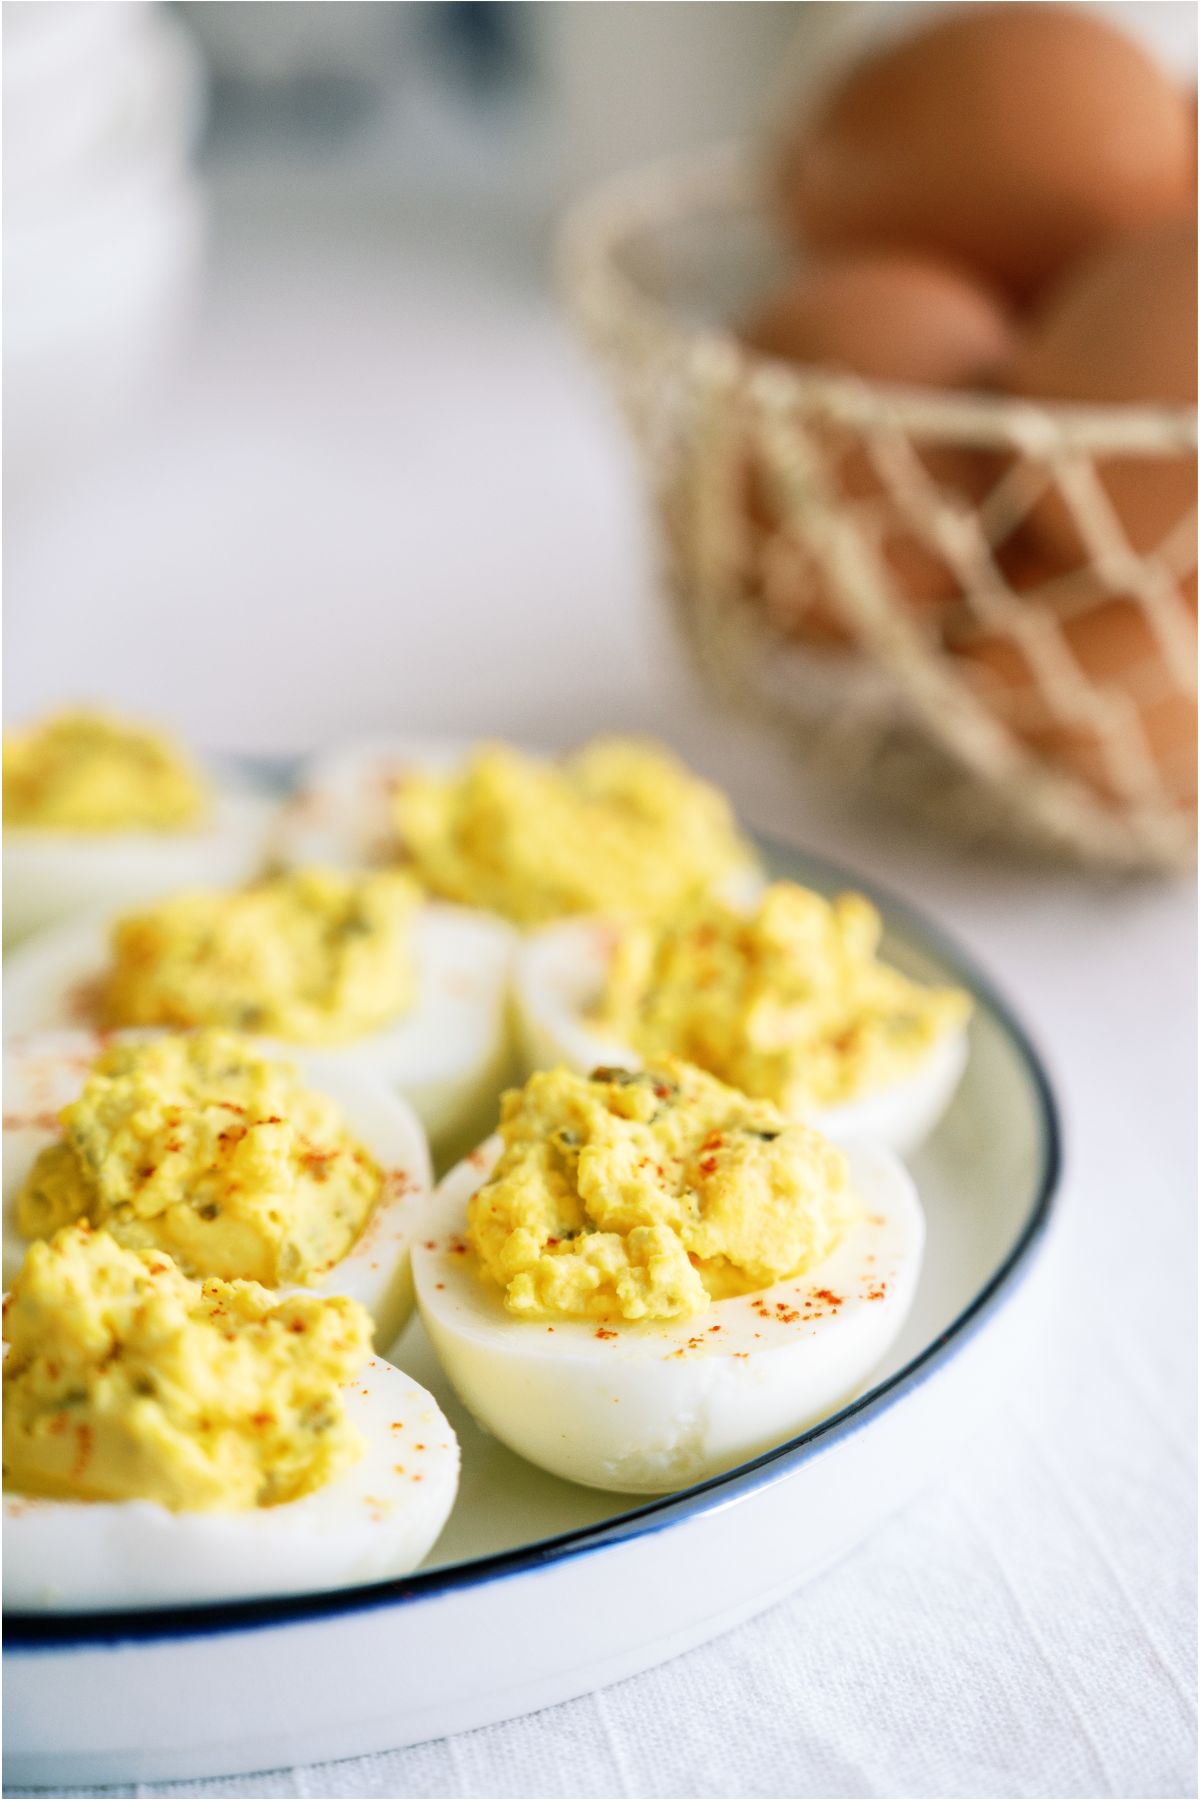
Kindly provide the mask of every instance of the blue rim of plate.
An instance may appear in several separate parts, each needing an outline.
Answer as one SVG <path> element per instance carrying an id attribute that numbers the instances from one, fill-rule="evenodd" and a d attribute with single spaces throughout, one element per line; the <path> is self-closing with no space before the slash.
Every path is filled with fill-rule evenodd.
<path id="1" fill-rule="evenodd" d="M 972 1300 L 944 1330 L 900 1370 L 821 1423 L 750 1462 L 678 1493 L 657 1497 L 611 1519 L 485 1557 L 385 1582 L 328 1593 L 158 1609 L 69 1614 L 5 1613 L 4 1654 L 137 1644 L 304 1624 L 394 1605 L 416 1604 L 461 1589 L 547 1567 L 565 1559 L 599 1551 L 732 1504 L 761 1487 L 791 1475 L 804 1461 L 859 1429 L 917 1387 L 963 1347 L 999 1305 L 1009 1299 L 1029 1267 L 1051 1215 L 1062 1168 L 1061 1118 L 1046 1068 L 1024 1025 L 968 952 L 917 909 L 877 883 L 863 879 L 833 860 L 755 833 L 768 862 L 828 888 L 851 887 L 867 896 L 919 946 L 927 946 L 1007 1033 L 1029 1077 L 1040 1116 L 1043 1161 L 1029 1212 L 1010 1250 Z"/>

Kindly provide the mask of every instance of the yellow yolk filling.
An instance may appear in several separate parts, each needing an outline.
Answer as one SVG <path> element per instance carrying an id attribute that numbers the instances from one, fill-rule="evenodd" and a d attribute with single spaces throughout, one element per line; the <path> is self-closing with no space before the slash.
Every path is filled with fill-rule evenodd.
<path id="1" fill-rule="evenodd" d="M 174 1510 L 233 1510 L 284 1503 L 315 1490 L 361 1453 L 361 1439 L 345 1416 L 340 1386 L 357 1375 L 370 1353 L 370 1322 L 362 1307 L 347 1298 L 277 1297 L 252 1282 L 190 1281 L 160 1252 L 131 1250 L 81 1223 L 31 1247 L 6 1304 L 3 1380 L 4 1486 L 32 1495 L 92 1501 L 155 1500 Z"/>
<path id="2" fill-rule="evenodd" d="M 597 1013 L 597 1023 L 649 1059 L 671 1054 L 686 1058 L 744 1092 L 773 1101 L 788 1117 L 830 1107 L 891 1086 L 915 1073 L 941 1038 L 964 1025 L 970 1011 L 969 997 L 958 990 L 921 986 L 877 958 L 882 923 L 874 907 L 861 896 L 846 893 L 831 902 L 799 886 L 782 882 L 769 886 L 750 915 L 710 901 L 659 927 L 632 923 L 621 933 Z"/>
<path id="3" fill-rule="evenodd" d="M 205 781 L 177 746 L 157 732 L 106 715 L 81 710 L 60 713 L 33 727 L 5 735 L 3 746 L 3 791 L 5 826 L 97 832 L 132 830 L 173 831 L 200 823 L 209 803 Z"/>
<path id="4" fill-rule="evenodd" d="M 273 878 L 233 892 L 190 892 L 120 920 L 113 933 L 113 961 L 101 1007 L 108 1026 L 219 1026 L 309 1043 L 338 1043 L 362 1037 L 391 1023 L 411 1005 L 415 989 L 410 933 L 419 893 L 408 877 L 392 872 L 355 876 L 327 870 L 310 870 Z"/>
<path id="5" fill-rule="evenodd" d="M 726 798 L 660 748 L 634 741 L 599 740 L 554 764 L 500 745 L 477 752 L 461 773 L 448 776 L 407 776 L 398 781 L 394 816 L 402 851 L 420 880 L 433 894 L 502 914 L 525 926 L 584 911 L 655 916 L 751 865 L 751 853 L 739 835 Z"/>
<path id="6" fill-rule="evenodd" d="M 307 1089 L 290 1067 L 271 1061 L 234 1034 L 212 1031 L 189 1036 L 167 1036 L 111 1048 L 94 1063 L 79 1097 L 59 1114 L 63 1137 L 40 1153 L 16 1202 L 17 1227 L 26 1238 L 45 1238 L 82 1217 L 130 1249 L 165 1250 L 188 1276 L 250 1279 L 271 1286 L 311 1281 L 347 1254 L 382 1193 L 382 1173 L 347 1130 L 341 1110 L 331 1099 Z"/>
<path id="7" fill-rule="evenodd" d="M 639 1320 L 683 1318 L 704 1312 L 713 1298 L 760 1290 L 817 1265 L 832 1252 L 854 1210 L 845 1157 L 812 1128 L 786 1122 L 769 1103 L 749 1099 L 691 1066 L 669 1060 L 639 1073 L 599 1069 L 589 1079 L 561 1070 L 536 1074 L 501 1102 L 502 1153 L 491 1176 L 469 1202 L 468 1239 L 486 1275 L 503 1289 L 506 1307 L 517 1316 Z"/>

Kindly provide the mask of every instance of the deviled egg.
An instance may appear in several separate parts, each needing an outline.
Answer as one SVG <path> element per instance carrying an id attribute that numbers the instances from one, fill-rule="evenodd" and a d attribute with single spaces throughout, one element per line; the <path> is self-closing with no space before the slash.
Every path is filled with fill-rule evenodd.
<path id="1" fill-rule="evenodd" d="M 395 872 L 353 874 L 310 870 L 264 880 L 242 889 L 189 891 L 132 915 L 68 922 L 20 946 L 5 965 L 6 1031 L 19 1034 L 76 1025 L 107 1029 L 223 1027 L 253 1033 L 305 1065 L 313 1055 L 375 1074 L 406 1096 L 436 1143 L 475 1141 L 509 1070 L 508 981 L 512 933 L 502 922 L 461 908 L 424 903 L 411 880 Z"/>
<path id="2" fill-rule="evenodd" d="M 57 714 L 34 726 L 6 734 L 3 749 L 4 830 L 3 834 L 4 940 L 7 944 L 78 912 L 138 904 L 197 882 L 233 883 L 247 879 L 261 867 L 273 802 L 243 786 L 215 788 L 176 745 L 156 731 L 106 714 L 82 710 Z"/>
<path id="3" fill-rule="evenodd" d="M 314 1293 L 345 1295 L 362 1304 L 373 1320 L 377 1343 L 385 1349 L 401 1330 L 412 1308 L 410 1241 L 413 1218 L 427 1200 L 432 1178 L 425 1138 L 408 1105 L 382 1083 L 333 1060 L 310 1063 L 304 1077 L 235 1033 L 207 1030 L 193 1033 L 125 1033 L 106 1041 L 84 1032 L 55 1033 L 16 1042 L 5 1051 L 3 1266 L 6 1283 L 19 1268 L 29 1245 L 82 1218 L 129 1248 L 166 1252 L 192 1278 L 250 1279 L 270 1288 L 302 1287 Z"/>
<path id="4" fill-rule="evenodd" d="M 601 1063 L 637 1068 L 644 1059 L 676 1054 L 750 1095 L 772 1101 L 788 1118 L 806 1120 L 840 1143 L 878 1142 L 904 1155 L 917 1148 L 945 1112 L 966 1066 L 970 999 L 959 990 L 921 985 L 878 958 L 882 922 L 869 900 L 847 893 L 831 901 L 796 884 L 778 881 L 765 888 L 749 910 L 710 899 L 661 922 L 564 921 L 531 935 L 517 950 L 514 987 L 519 1045 L 527 1069 L 566 1066 L 581 1072 Z"/>
<path id="5" fill-rule="evenodd" d="M 251 1281 L 191 1281 L 159 1250 L 128 1248 L 82 1221 L 31 1247 L 5 1304 L 3 1389 L 4 1531 L 3 1599 L 6 1611 L 122 1609 L 322 1591 L 406 1574 L 428 1553 L 454 1504 L 459 1461 L 456 1437 L 430 1395 L 395 1368 L 370 1355 L 371 1322 L 357 1302 L 340 1296 L 271 1293 Z"/>
<path id="6" fill-rule="evenodd" d="M 558 759 L 536 756 L 500 743 L 463 750 L 428 742 L 376 741 L 315 761 L 282 819 L 275 851 L 291 865 L 315 858 L 351 866 L 394 864 L 408 868 L 431 895 L 502 915 L 524 928 L 569 915 L 598 912 L 659 917 L 697 894 L 716 891 L 745 895 L 761 883 L 757 857 L 738 829 L 726 797 L 658 744 L 602 737 Z"/>
<path id="7" fill-rule="evenodd" d="M 912 1181 L 891 1153 L 865 1144 L 845 1154 L 806 1125 L 786 1121 L 769 1102 L 750 1100 L 689 1065 L 667 1061 L 638 1072 L 599 1068 L 590 1079 L 561 1070 L 536 1074 L 503 1101 L 500 1132 L 443 1181 L 412 1251 L 419 1312 L 447 1375 L 474 1418 L 524 1458 L 566 1479 L 600 1488 L 647 1493 L 676 1489 L 730 1468 L 788 1439 L 849 1401 L 890 1349 L 908 1313 L 921 1265 L 925 1223 Z"/>

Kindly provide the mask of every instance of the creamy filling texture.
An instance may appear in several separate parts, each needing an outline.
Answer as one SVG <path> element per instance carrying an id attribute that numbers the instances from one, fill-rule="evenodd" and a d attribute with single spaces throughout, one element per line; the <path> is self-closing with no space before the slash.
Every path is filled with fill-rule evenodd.
<path id="1" fill-rule="evenodd" d="M 187 1275 L 250 1279 L 271 1286 L 312 1281 L 346 1255 L 382 1194 L 382 1172 L 349 1131 L 337 1103 L 305 1086 L 292 1068 L 267 1057 L 247 1041 L 227 1032 L 208 1031 L 113 1045 L 94 1062 L 78 1098 L 60 1113 L 61 1138 L 41 1151 L 16 1202 L 17 1227 L 26 1238 L 44 1238 L 83 1217 L 127 1247 L 167 1251 Z"/>
<path id="2" fill-rule="evenodd" d="M 959 990 L 924 986 L 878 958 L 882 924 L 876 909 L 860 895 L 844 894 L 831 901 L 794 883 L 770 885 L 749 913 L 710 899 L 661 924 L 628 923 L 620 930 L 594 1022 L 648 1059 L 672 1054 L 691 1061 L 744 1092 L 771 1100 L 790 1117 L 836 1106 L 893 1086 L 917 1072 L 941 1039 L 964 1025 L 970 1013 L 970 998 Z"/>
<path id="3" fill-rule="evenodd" d="M 11 827 L 103 833 L 124 830 L 175 831 L 201 823 L 210 803 L 206 782 L 187 757 L 169 738 L 139 725 L 101 713 L 81 710 L 59 713 L 34 726 L 5 734 L 3 749 L 3 790 L 5 825 Z"/>
<path id="4" fill-rule="evenodd" d="M 162 1252 L 128 1249 L 82 1222 L 32 1246 L 4 1306 L 3 1447 L 5 1487 L 28 1495 L 91 1501 L 154 1500 L 173 1510 L 238 1510 L 286 1503 L 318 1488 L 361 1453 L 361 1439 L 345 1415 L 340 1386 L 356 1375 L 371 1352 L 370 1321 L 353 1300 L 296 1294 L 282 1299 L 252 1282 L 190 1281 Z"/>
<path id="5" fill-rule="evenodd" d="M 500 1285 L 507 1308 L 519 1317 L 654 1320 L 700 1315 L 714 1299 L 763 1289 L 815 1266 L 830 1254 L 855 1211 L 844 1155 L 808 1126 L 788 1122 L 767 1102 L 750 1100 L 692 1066 L 667 1059 L 637 1073 L 600 1069 L 587 1078 L 560 1070 L 539 1073 L 503 1098 L 500 1130 L 504 1146 L 492 1174 L 469 1202 L 468 1237 L 486 1279 Z"/>
<path id="6" fill-rule="evenodd" d="M 223 1027 L 307 1043 L 340 1043 L 363 1037 L 388 1025 L 411 1007 L 417 990 L 411 933 L 420 894 L 413 881 L 395 871 L 356 875 L 319 869 L 278 876 L 237 890 L 189 892 L 120 919 L 112 934 L 112 964 L 103 986 L 102 1013 L 108 1026 Z"/>
<path id="7" fill-rule="evenodd" d="M 500 913 L 525 926 L 576 913 L 659 915 L 682 900 L 754 865 L 752 854 L 739 835 L 726 798 L 658 746 L 608 738 L 593 743 L 555 763 L 499 745 L 478 751 L 460 772 L 445 776 L 408 774 L 397 781 L 393 812 L 401 853 L 429 891 L 458 902 Z"/>

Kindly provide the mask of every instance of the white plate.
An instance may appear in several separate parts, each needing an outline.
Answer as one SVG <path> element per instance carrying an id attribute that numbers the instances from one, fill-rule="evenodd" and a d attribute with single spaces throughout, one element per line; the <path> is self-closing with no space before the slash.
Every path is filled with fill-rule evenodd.
<path id="1" fill-rule="evenodd" d="M 106 1617 L 5 1620 L 5 1764 L 8 1783 L 52 1786 L 192 1778 L 363 1754 L 515 1716 L 623 1678 L 703 1641 L 767 1605 L 835 1560 L 931 1478 L 1008 1376 L 1015 1335 L 1009 1301 L 1047 1223 L 1059 1166 L 1059 1125 L 1046 1077 L 1022 1029 L 979 973 L 917 918 L 877 893 L 888 927 L 886 953 L 913 975 L 965 985 L 977 996 L 968 1073 L 942 1125 L 912 1164 L 928 1218 L 926 1262 L 912 1317 L 874 1387 L 827 1422 L 753 1463 L 683 1494 L 643 1504 L 562 1483 L 523 1463 L 475 1428 L 452 1398 L 416 1323 L 401 1341 L 394 1359 L 435 1394 L 462 1438 L 463 1478 L 458 1505 L 426 1568 L 403 1582 L 315 1599 Z M 849 873 L 784 850 L 768 851 L 773 871 L 827 890 L 867 886 Z"/>

